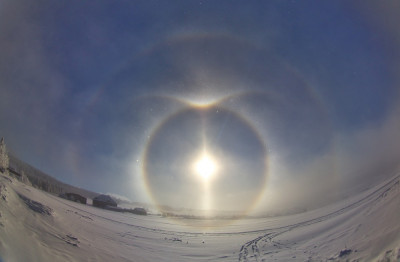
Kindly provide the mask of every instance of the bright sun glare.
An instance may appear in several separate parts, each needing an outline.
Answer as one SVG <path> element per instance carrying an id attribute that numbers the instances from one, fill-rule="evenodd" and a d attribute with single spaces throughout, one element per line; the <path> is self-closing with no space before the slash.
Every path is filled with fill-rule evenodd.
<path id="1" fill-rule="evenodd" d="M 207 180 L 215 174 L 217 167 L 216 163 L 215 162 L 211 157 L 206 154 L 204 154 L 196 161 L 195 166 L 195 170 L 197 174 L 201 176 L 204 180 Z"/>

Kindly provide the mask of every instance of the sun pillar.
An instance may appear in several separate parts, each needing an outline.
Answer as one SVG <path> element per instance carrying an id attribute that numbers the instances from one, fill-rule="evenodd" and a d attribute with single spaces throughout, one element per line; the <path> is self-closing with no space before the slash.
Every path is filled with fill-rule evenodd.
<path id="1" fill-rule="evenodd" d="M 204 152 L 197 160 L 194 165 L 194 170 L 200 179 L 202 184 L 203 189 L 202 196 L 202 206 L 206 216 L 210 216 L 212 207 L 212 197 L 211 182 L 217 170 L 217 165 L 214 159 L 210 155 Z"/>

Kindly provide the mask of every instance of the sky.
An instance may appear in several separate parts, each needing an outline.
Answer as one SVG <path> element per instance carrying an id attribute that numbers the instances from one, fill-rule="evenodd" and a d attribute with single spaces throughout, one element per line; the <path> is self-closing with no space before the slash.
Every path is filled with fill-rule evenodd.
<path id="1" fill-rule="evenodd" d="M 152 203 L 162 208 L 166 206 L 212 210 L 232 210 L 244 212 L 310 208 L 347 196 L 384 178 L 397 170 L 400 156 L 400 117 L 399 97 L 400 35 L 397 24 L 400 6 L 397 2 L 349 1 L 321 2 L 307 1 L 103 1 L 84 3 L 77 1 L 22 1 L 0 1 L 0 136 L 4 136 L 10 152 L 39 169 L 66 183 L 98 192 L 118 194 L 132 200 Z M 194 167 L 204 156 L 211 161 L 214 170 L 207 177 Z"/>

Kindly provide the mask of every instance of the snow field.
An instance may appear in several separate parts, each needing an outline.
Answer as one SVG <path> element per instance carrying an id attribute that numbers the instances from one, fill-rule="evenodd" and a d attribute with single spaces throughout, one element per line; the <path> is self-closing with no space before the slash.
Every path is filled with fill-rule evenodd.
<path id="1" fill-rule="evenodd" d="M 38 190 L 3 175 L 0 180 L 0 256 L 3 261 L 348 261 L 400 261 L 400 196 L 399 175 L 351 198 L 319 209 L 296 215 L 280 217 L 244 219 L 232 222 L 222 227 L 204 226 L 205 221 L 183 219 L 182 223 L 155 215 L 142 216 L 105 210 L 65 200 Z M 190 224 L 194 226 L 186 226 L 182 224 Z"/>

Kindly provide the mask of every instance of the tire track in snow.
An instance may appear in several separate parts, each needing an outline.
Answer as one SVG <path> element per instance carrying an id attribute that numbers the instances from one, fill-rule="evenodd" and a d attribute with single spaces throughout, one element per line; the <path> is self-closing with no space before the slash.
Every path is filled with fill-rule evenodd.
<path id="1" fill-rule="evenodd" d="M 282 248 L 291 249 L 291 247 L 282 245 L 274 241 L 273 239 L 278 236 L 282 234 L 290 231 L 297 228 L 307 226 L 321 222 L 337 216 L 342 214 L 355 208 L 360 206 L 365 203 L 372 201 L 372 203 L 376 202 L 383 198 L 385 198 L 389 191 L 396 187 L 400 185 L 400 175 L 396 175 L 395 177 L 391 179 L 386 183 L 374 191 L 370 193 L 364 197 L 346 206 L 335 211 L 319 217 L 309 220 L 294 224 L 281 227 L 266 229 L 264 230 L 265 234 L 247 242 L 243 245 L 241 247 L 238 258 L 238 262 L 245 262 L 254 261 L 259 262 L 261 258 L 260 253 L 259 242 L 262 241 L 271 244 L 280 249 Z"/>

